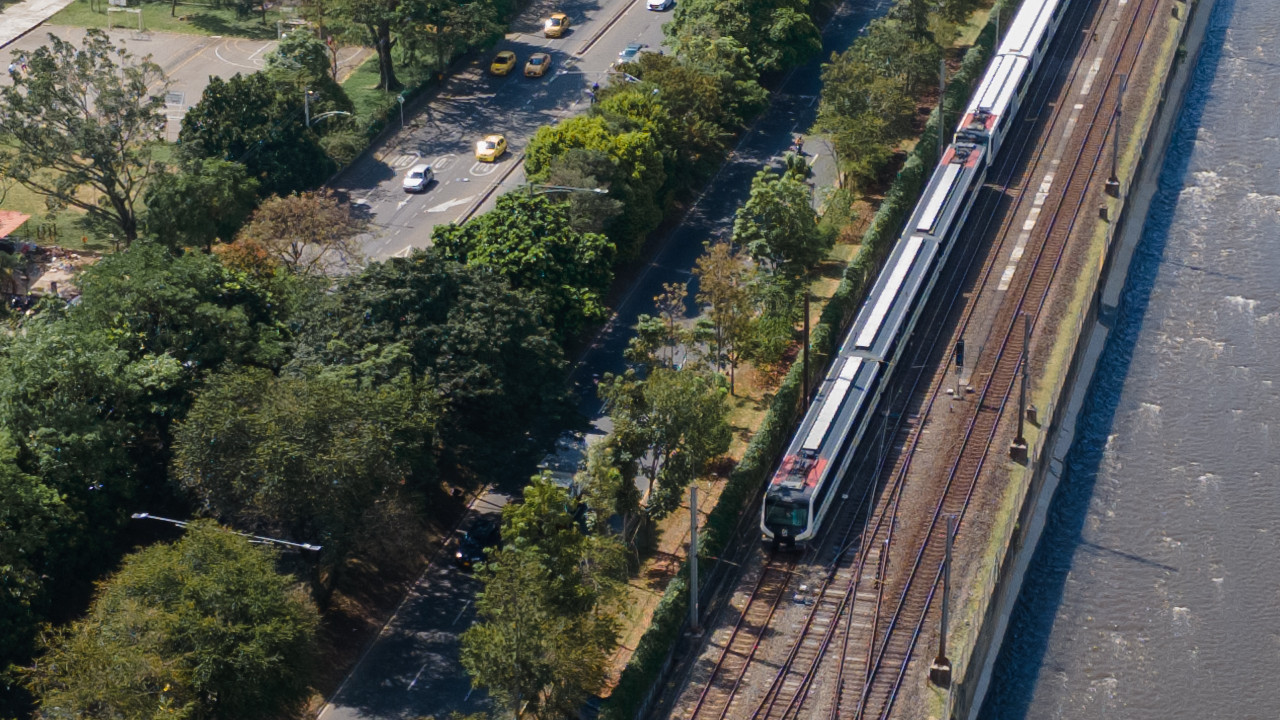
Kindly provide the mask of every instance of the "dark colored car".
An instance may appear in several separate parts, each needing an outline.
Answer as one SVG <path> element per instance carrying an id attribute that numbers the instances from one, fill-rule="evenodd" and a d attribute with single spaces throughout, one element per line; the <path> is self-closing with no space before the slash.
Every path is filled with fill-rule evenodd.
<path id="1" fill-rule="evenodd" d="M 460 569 L 471 570 L 477 563 L 485 561 L 485 550 L 498 544 L 500 539 L 498 525 L 492 520 L 481 520 L 462 536 L 455 552 L 455 563 Z"/>

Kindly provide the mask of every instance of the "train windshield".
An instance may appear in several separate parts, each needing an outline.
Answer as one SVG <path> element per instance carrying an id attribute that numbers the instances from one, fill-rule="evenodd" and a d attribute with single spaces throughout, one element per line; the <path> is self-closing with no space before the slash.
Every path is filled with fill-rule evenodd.
<path id="1" fill-rule="evenodd" d="M 787 503 L 773 502 L 767 501 L 766 508 L 765 525 L 771 527 L 779 527 L 786 526 L 798 528 L 804 528 L 807 524 L 807 505 L 794 505 Z"/>

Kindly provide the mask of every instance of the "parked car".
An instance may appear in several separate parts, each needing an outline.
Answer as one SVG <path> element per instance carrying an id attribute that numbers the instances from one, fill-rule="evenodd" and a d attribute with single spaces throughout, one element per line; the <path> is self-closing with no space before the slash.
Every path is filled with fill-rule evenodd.
<path id="1" fill-rule="evenodd" d="M 476 564 L 485 561 L 486 550 L 497 545 L 501 539 L 497 523 L 492 520 L 484 519 L 477 522 L 462 537 L 455 552 L 455 565 L 464 570 L 471 570 Z"/>
<path id="2" fill-rule="evenodd" d="M 569 29 L 571 22 L 568 16 L 563 13 L 554 13 L 548 19 L 544 21 L 544 35 L 549 38 L 560 38 Z"/>
<path id="3" fill-rule="evenodd" d="M 647 0 L 647 9 L 653 11 L 664 11 L 672 7 L 674 3 L 674 0 Z"/>
<path id="4" fill-rule="evenodd" d="M 410 168 L 403 181 L 402 185 L 405 192 L 422 192 L 426 190 L 434 179 L 434 172 L 430 165 L 424 164 L 419 164 Z"/>

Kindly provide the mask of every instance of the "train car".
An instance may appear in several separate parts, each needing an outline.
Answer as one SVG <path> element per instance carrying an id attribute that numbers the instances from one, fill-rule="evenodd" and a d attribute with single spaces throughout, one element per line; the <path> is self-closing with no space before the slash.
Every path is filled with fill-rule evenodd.
<path id="1" fill-rule="evenodd" d="M 903 236 L 896 242 L 884 269 L 859 313 L 767 489 L 761 516 L 762 533 L 777 546 L 804 543 L 816 535 L 862 438 L 892 370 L 946 260 L 986 174 L 985 147 L 977 144 L 952 145 L 934 172 Z"/>
<path id="2" fill-rule="evenodd" d="M 987 142 L 994 157 L 1008 131 L 1008 121 L 1014 117 L 1051 42 L 1069 0 L 1025 0 L 1009 26 L 982 80 L 971 99 L 957 129 L 957 142 Z"/>
<path id="3" fill-rule="evenodd" d="M 761 531 L 775 546 L 805 543 L 817 534 L 903 348 L 947 258 L 957 240 L 990 163 L 994 160 L 1070 0 L 1024 0 L 1002 40 L 958 127 L 955 138 L 932 175 L 903 235 L 898 239 L 886 265 L 858 315 L 766 491 L 761 513 Z"/>

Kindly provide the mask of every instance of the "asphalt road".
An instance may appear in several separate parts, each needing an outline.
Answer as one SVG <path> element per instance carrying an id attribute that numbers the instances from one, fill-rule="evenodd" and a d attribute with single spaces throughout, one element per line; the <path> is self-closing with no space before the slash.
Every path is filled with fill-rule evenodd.
<path id="1" fill-rule="evenodd" d="M 641 41 L 658 50 L 662 40 L 661 25 L 671 17 L 669 12 L 647 12 L 643 0 L 606 0 L 602 3 L 574 0 L 562 4 L 536 3 L 513 26 L 512 32 L 490 53 L 473 60 L 450 77 L 441 89 L 406 113 L 406 126 L 342 173 L 331 185 L 370 210 L 374 230 L 365 242 L 364 251 L 371 259 L 383 259 L 428 246 L 434 225 L 458 221 L 492 207 L 495 197 L 525 182 L 520 160 L 530 138 L 539 127 L 580 113 L 591 102 L 588 93 L 593 83 L 606 84 L 610 67 L 626 44 Z M 423 161 L 435 167 L 437 181 L 424 194 L 406 194 L 400 185 L 406 169 Z M 510 149 L 497 163 L 480 163 L 474 157 L 474 143 L 491 132 L 505 135 Z M 568 13 L 574 24 L 563 38 L 548 39 L 541 34 L 541 20 L 555 10 Z M 519 59 L 516 69 L 502 78 L 487 73 L 489 59 L 500 50 L 513 50 Z M 524 61 L 534 52 L 551 53 L 552 68 L 543 78 L 524 78 Z"/>
<path id="2" fill-rule="evenodd" d="M 579 410 L 599 431 L 607 431 L 607 418 L 602 417 L 593 378 L 624 369 L 623 351 L 638 314 L 654 312 L 653 298 L 665 283 L 688 281 L 704 240 L 731 230 L 734 211 L 748 198 L 751 179 L 760 168 L 784 154 L 797 134 L 806 132 L 816 116 L 822 59 L 846 47 L 867 23 L 887 10 L 891 0 L 849 0 L 824 31 L 824 50 L 819 59 L 792 72 L 776 94 L 769 109 L 744 135 L 734 153 L 679 226 L 662 239 L 654 257 L 621 302 L 613 319 L 579 359 L 571 377 L 579 398 Z M 492 703 L 482 691 L 474 691 L 459 661 L 458 636 L 474 619 L 473 600 L 477 587 L 473 578 L 453 570 L 450 564 L 434 562 L 320 716 L 320 720 L 405 719 L 492 710 Z M 369 183 L 368 196 L 377 221 L 390 230 L 372 241 L 381 257 L 426 244 L 431 226 L 458 218 L 479 200 L 479 192 L 461 179 L 473 161 L 469 156 L 451 172 L 440 172 L 440 185 L 404 203 L 399 177 L 382 161 L 367 162 L 363 171 L 379 181 Z M 566 75 L 551 86 L 564 104 L 556 105 L 534 81 L 486 79 L 473 67 L 463 77 L 449 82 L 445 92 L 484 81 L 505 88 L 507 83 L 527 94 L 498 93 L 494 100 L 500 107 L 486 108 L 472 97 L 467 109 L 452 109 L 449 116 L 461 128 L 479 127 L 471 115 L 492 118 L 519 107 L 546 108 L 522 111 L 519 126 L 528 130 L 521 135 L 507 134 L 517 153 L 538 125 L 573 113 L 586 103 L 577 96 L 590 87 L 592 75 Z M 580 67 L 605 69 L 623 46 L 638 39 L 657 48 L 663 14 L 647 13 L 638 1 L 586 54 Z M 429 137 L 427 122 L 409 135 L 407 147 L 453 147 L 454 157 L 468 151 L 476 136 L 490 130 L 452 131 L 453 144 Z M 830 185 L 836 172 L 830 151 L 823 143 L 811 140 L 803 144 L 814 170 L 814 186 Z M 509 497 L 491 492 L 475 503 L 474 513 L 496 513 Z M 429 114 L 441 112 L 452 100 L 431 101 Z M 360 198 L 355 183 L 345 180 L 337 184 Z M 517 169 L 502 187 L 521 182 Z M 524 123 L 524 111 L 543 119 Z M 516 49 L 522 60 L 532 50 L 527 47 Z M 428 152 L 400 162 L 406 167 Z M 495 179 L 486 174 L 484 187 L 492 187 Z M 432 207 L 451 202 L 449 209 L 432 211 Z M 579 27 L 575 35 L 587 35 L 591 28 Z M 498 49 L 517 48 L 511 39 Z M 441 136 L 449 126 L 440 118 Z"/>

